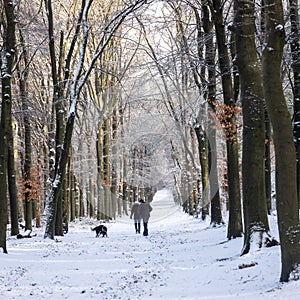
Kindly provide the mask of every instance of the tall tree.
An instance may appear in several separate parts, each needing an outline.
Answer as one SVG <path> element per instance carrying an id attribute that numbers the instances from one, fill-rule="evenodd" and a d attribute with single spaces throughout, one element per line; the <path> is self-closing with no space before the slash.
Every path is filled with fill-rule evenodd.
<path id="1" fill-rule="evenodd" d="M 265 175 L 266 197 L 268 214 L 270 214 L 272 206 L 272 188 L 271 167 L 272 167 L 271 160 L 271 126 L 266 104 L 264 105 L 265 119 Z M 261 0 L 260 21 L 260 36 L 264 37 L 265 35 L 265 7 L 264 0 Z M 262 46 L 264 42 L 261 38 L 260 42 Z"/>
<path id="2" fill-rule="evenodd" d="M 103 135 L 104 137 L 103 128 L 103 120 L 98 126 L 97 136 L 96 141 L 97 165 L 97 177 L 98 185 L 97 183 L 98 189 L 97 211 L 97 219 L 100 220 L 104 220 L 106 219 L 104 203 L 105 196 L 104 189 L 104 171 L 103 150 Z"/>
<path id="3" fill-rule="evenodd" d="M 23 118 L 24 130 L 24 140 L 25 138 L 24 149 L 25 149 L 23 171 L 23 194 L 25 205 L 25 230 L 32 230 L 33 204 L 34 200 L 34 196 L 32 188 L 33 182 L 31 175 L 32 169 L 32 154 L 31 133 L 31 129 L 30 112 L 28 102 L 28 86 L 29 62 L 28 53 L 26 48 L 24 39 L 23 34 L 21 30 L 19 30 L 20 42 L 21 48 L 21 52 L 19 56 L 19 62 L 17 67 L 17 71 L 20 94 L 22 105 Z M 23 67 L 23 70 L 20 68 Z"/>
<path id="4" fill-rule="evenodd" d="M 10 209 L 11 231 L 11 235 L 17 235 L 19 232 L 19 216 L 18 197 L 16 169 L 15 147 L 14 145 L 15 141 L 14 136 L 15 131 L 14 128 L 14 123 L 10 117 L 9 126 L 9 134 L 8 157 L 8 187 L 9 191 Z"/>
<path id="5" fill-rule="evenodd" d="M 228 230 L 227 235 L 228 239 L 234 238 L 242 236 L 243 229 L 242 222 L 241 196 L 240 189 L 239 163 L 237 129 L 236 112 L 237 114 L 236 101 L 234 95 L 231 72 L 231 67 L 226 38 L 225 27 L 223 15 L 223 6 L 220 0 L 212 0 L 213 6 L 212 11 L 216 34 L 216 38 L 218 47 L 219 65 L 222 76 L 222 85 L 224 104 L 224 112 L 221 117 L 221 121 L 224 125 L 226 138 L 227 163 L 228 181 L 229 213 Z"/>
<path id="6" fill-rule="evenodd" d="M 265 170 L 264 165 L 265 139 L 265 134 L 263 100 L 264 96 L 263 93 L 261 73 L 256 52 L 255 35 L 255 30 L 254 1 L 250 0 L 235 0 L 234 5 L 235 14 L 234 18 L 235 24 L 236 41 L 237 63 L 240 75 L 242 108 L 243 112 L 243 147 L 242 170 L 243 194 L 244 224 L 245 236 L 242 254 L 248 253 L 251 245 L 251 241 L 259 243 L 255 246 L 262 247 L 264 234 L 269 232 L 269 227 L 267 213 L 265 190 Z"/>
<path id="7" fill-rule="evenodd" d="M 293 140 L 293 133 L 290 121 L 290 115 L 288 110 L 283 92 L 281 77 L 281 68 L 283 49 L 285 42 L 284 20 L 282 4 L 282 0 L 265 0 L 266 38 L 263 53 L 263 73 L 264 91 L 270 117 L 273 128 L 274 143 L 275 147 L 276 171 L 276 202 L 281 251 L 281 272 L 280 281 L 288 281 L 291 277 L 291 273 L 299 267 L 300 263 L 299 251 L 300 251 L 299 215 L 297 193 L 297 182 L 296 155 Z"/>
<path id="8" fill-rule="evenodd" d="M 208 141 L 209 174 L 210 193 L 211 203 L 211 225 L 222 224 L 223 222 L 221 210 L 221 202 L 219 189 L 217 159 L 217 146 L 216 137 L 217 133 L 215 124 L 217 99 L 216 98 L 216 76 L 215 59 L 216 53 L 214 40 L 212 32 L 213 28 L 213 22 L 211 18 L 211 11 L 209 6 L 206 1 L 202 1 L 202 21 L 204 33 L 205 49 L 205 66 L 207 69 L 207 79 L 201 81 L 206 83 L 204 85 L 205 97 L 207 100 L 208 104 L 213 113 L 208 115 L 209 120 L 207 133 Z M 196 18 L 198 21 L 197 10 L 194 10 L 196 14 Z"/>
<path id="9" fill-rule="evenodd" d="M 296 0 L 289 0 L 290 12 L 291 32 L 289 40 L 291 49 L 292 59 L 293 81 L 294 79 L 293 85 L 294 113 L 293 127 L 294 133 L 294 140 L 296 148 L 297 162 L 297 188 L 299 208 L 300 208 L 300 35 L 298 1 Z"/>
<path id="10" fill-rule="evenodd" d="M 12 98 L 12 89 L 11 84 L 12 74 L 15 57 L 16 36 L 15 35 L 15 21 L 16 23 L 14 8 L 15 10 L 14 3 L 10 0 L 3 0 L 4 16 L 2 25 L 4 29 L 3 40 L 3 48 L 1 58 L 1 73 L 2 95 L 1 117 L 0 128 L 0 246 L 3 250 L 4 253 L 7 253 L 6 240 L 7 212 L 7 206 L 8 202 L 7 195 L 7 179 L 8 155 L 9 125 L 11 116 Z"/>
<path id="11" fill-rule="evenodd" d="M 104 120 L 103 125 L 103 150 L 102 148 L 103 154 L 103 168 L 104 180 L 103 184 L 104 192 L 104 208 L 105 216 L 107 220 L 111 220 L 112 218 L 112 196 L 110 191 L 111 185 L 111 158 L 110 154 L 111 138 L 111 121 L 110 117 L 108 117 Z"/>

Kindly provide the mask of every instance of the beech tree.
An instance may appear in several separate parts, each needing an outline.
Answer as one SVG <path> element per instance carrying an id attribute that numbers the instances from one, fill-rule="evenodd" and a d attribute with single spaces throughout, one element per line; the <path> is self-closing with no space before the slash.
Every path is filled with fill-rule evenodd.
<path id="1" fill-rule="evenodd" d="M 300 209 L 300 60 L 299 55 L 300 51 L 299 20 L 299 6 L 297 0 L 289 0 L 289 14 L 291 26 L 291 30 L 289 39 L 291 51 L 292 59 L 292 64 L 291 64 L 293 75 L 293 102 L 294 114 L 293 119 L 294 141 L 296 149 L 297 161 L 297 190 L 299 207 Z"/>
<path id="2" fill-rule="evenodd" d="M 24 43 L 24 39 L 21 31 L 19 31 L 21 47 L 20 61 L 17 67 L 18 79 L 21 99 L 22 103 L 23 119 L 24 124 L 25 148 L 24 162 L 23 173 L 23 193 L 25 205 L 25 230 L 32 230 L 32 224 L 33 198 L 33 183 L 31 175 L 32 171 L 32 155 L 31 132 L 31 124 L 29 114 L 28 95 L 27 84 L 29 69 L 29 63 L 28 54 L 25 47 Z M 21 70 L 21 61 L 24 68 L 24 70 Z"/>
<path id="3" fill-rule="evenodd" d="M 3 30 L 3 48 L 1 52 L 1 79 L 2 89 L 1 93 L 2 97 L 0 131 L 0 246 L 3 250 L 4 253 L 7 253 L 6 240 L 6 229 L 8 217 L 8 212 L 7 208 L 8 202 L 7 194 L 8 190 L 7 186 L 8 150 L 10 127 L 12 100 L 12 75 L 15 59 L 15 47 L 16 43 L 15 26 L 16 18 L 15 20 L 14 3 L 10 0 L 3 0 L 2 2 L 4 11 L 3 12 L 2 26 Z"/>
<path id="4" fill-rule="evenodd" d="M 242 109 L 243 111 L 243 147 L 242 170 L 243 196 L 244 224 L 244 245 L 242 251 L 242 255 L 249 252 L 251 244 L 258 243 L 254 246 L 262 247 L 265 236 L 269 231 L 269 227 L 267 213 L 265 189 L 265 170 L 264 166 L 265 140 L 265 131 L 263 101 L 264 97 L 263 93 L 262 78 L 256 51 L 255 34 L 255 29 L 254 2 L 251 0 L 235 0 L 234 5 L 235 16 L 234 17 L 236 40 L 236 52 L 237 64 L 240 76 Z"/>
<path id="5" fill-rule="evenodd" d="M 273 129 L 273 133 L 275 149 L 276 167 L 276 203 L 278 218 L 278 225 L 280 238 L 281 256 L 281 270 L 280 281 L 285 282 L 294 277 L 292 272 L 297 270 L 300 263 L 299 250 L 300 252 L 299 215 L 297 192 L 297 169 L 295 147 L 293 141 L 293 132 L 290 120 L 290 114 L 287 107 L 282 87 L 281 72 L 281 66 L 283 51 L 285 40 L 284 21 L 282 4 L 282 0 L 265 0 L 266 38 L 263 53 L 263 72 L 264 92 Z"/>
<path id="6" fill-rule="evenodd" d="M 208 125 L 207 132 L 208 140 L 209 176 L 211 211 L 211 225 L 215 226 L 224 223 L 222 218 L 220 192 L 219 185 L 217 161 L 218 154 L 217 149 L 216 134 L 216 109 L 217 105 L 216 88 L 216 66 L 215 59 L 216 55 L 215 44 L 212 32 L 213 32 L 213 21 L 211 17 L 211 9 L 206 1 L 202 1 L 202 24 L 204 32 L 203 37 L 205 44 L 205 65 L 202 72 L 206 69 L 207 77 L 201 78 L 203 92 L 209 106 L 209 110 L 214 113 L 208 113 Z M 198 12 L 194 9 L 196 16 L 196 20 L 200 21 L 199 17 L 197 17 Z M 196 30 L 202 30 L 199 23 Z"/>
<path id="7" fill-rule="evenodd" d="M 227 235 L 228 239 L 239 237 L 241 237 L 243 232 L 240 184 L 239 167 L 239 145 L 237 135 L 237 123 L 236 116 L 237 112 L 236 99 L 234 96 L 230 58 L 227 45 L 224 20 L 223 15 L 223 6 L 220 0 L 213 0 L 211 8 L 215 27 L 218 50 L 219 64 L 221 75 L 224 104 L 221 108 L 222 112 L 220 121 L 224 128 L 225 132 L 226 141 L 227 163 L 228 183 L 229 212 L 228 229 Z"/>

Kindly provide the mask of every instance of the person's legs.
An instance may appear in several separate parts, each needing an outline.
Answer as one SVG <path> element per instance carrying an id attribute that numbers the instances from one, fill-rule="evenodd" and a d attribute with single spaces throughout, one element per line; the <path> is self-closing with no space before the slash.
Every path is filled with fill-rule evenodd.
<path id="1" fill-rule="evenodd" d="M 140 233 L 141 225 L 141 221 L 139 218 L 137 221 L 137 233 Z"/>
<path id="2" fill-rule="evenodd" d="M 136 233 L 138 233 L 138 225 L 139 227 L 138 221 L 140 220 L 135 219 L 134 221 Z"/>
<path id="3" fill-rule="evenodd" d="M 143 234 L 144 236 L 148 236 L 148 223 L 146 222 L 143 223 L 144 227 L 144 231 Z"/>

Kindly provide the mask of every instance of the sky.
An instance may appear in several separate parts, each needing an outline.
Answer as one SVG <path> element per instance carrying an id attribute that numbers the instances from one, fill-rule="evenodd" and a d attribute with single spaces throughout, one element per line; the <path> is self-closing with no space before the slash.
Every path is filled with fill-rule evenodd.
<path id="1" fill-rule="evenodd" d="M 100 223 L 95 220 L 83 219 L 70 224 L 69 233 L 54 240 L 43 238 L 44 228 L 35 228 L 32 233 L 33 237 L 26 239 L 18 239 L 8 236 L 8 254 L 0 253 L 0 299 L 31 299 L 35 300 L 46 299 L 69 299 L 73 300 L 90 299 L 144 299 L 184 299 L 223 300 L 227 299 L 258 300 L 263 299 L 300 300 L 300 281 L 291 281 L 287 283 L 280 283 L 280 246 L 255 250 L 244 256 L 240 256 L 243 240 L 240 238 L 227 241 L 226 236 L 227 229 L 226 225 L 215 228 L 209 227 L 209 220 L 204 221 L 186 215 L 173 202 L 171 193 L 166 189 L 157 192 L 152 203 L 153 210 L 149 222 L 149 236 L 145 237 L 141 234 L 136 234 L 132 220 L 126 216 L 108 224 L 108 238 L 96 237 L 92 228 Z M 274 211 L 270 218 L 271 233 L 277 238 L 276 214 Z M 243 265 L 250 266 L 245 268 L 239 268 Z"/>

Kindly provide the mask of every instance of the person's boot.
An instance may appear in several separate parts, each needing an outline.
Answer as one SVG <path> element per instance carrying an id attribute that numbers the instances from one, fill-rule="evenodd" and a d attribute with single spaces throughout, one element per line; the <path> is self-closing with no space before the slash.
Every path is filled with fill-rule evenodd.
<path id="1" fill-rule="evenodd" d="M 149 224 L 145 223 L 144 224 L 144 230 L 143 234 L 144 236 L 148 236 L 148 229 L 147 225 Z"/>
<path id="2" fill-rule="evenodd" d="M 140 233 L 140 225 L 142 224 L 138 223 L 137 224 L 137 233 Z"/>

